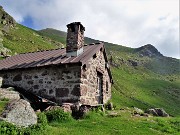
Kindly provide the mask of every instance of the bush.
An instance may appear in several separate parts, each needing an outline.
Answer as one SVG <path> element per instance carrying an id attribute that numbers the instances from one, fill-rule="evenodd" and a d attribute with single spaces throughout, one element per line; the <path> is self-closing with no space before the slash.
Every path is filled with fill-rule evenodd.
<path id="1" fill-rule="evenodd" d="M 65 112 L 61 109 L 54 109 L 56 110 L 52 110 L 48 111 L 45 113 L 49 122 L 55 121 L 59 122 L 63 122 L 70 121 L 73 119 L 71 115 L 69 114 L 71 113 Z"/>
<path id="2" fill-rule="evenodd" d="M 19 129 L 14 125 L 10 123 L 3 121 L 1 122 L 0 123 L 0 134 L 3 135 L 19 135 L 17 134 L 21 135 L 21 133 Z"/>
<path id="3" fill-rule="evenodd" d="M 46 127 L 48 125 L 48 121 L 46 116 L 44 112 L 42 113 L 38 113 L 37 117 L 38 115 L 38 119 L 37 123 L 42 125 L 40 126 L 42 127 Z"/>

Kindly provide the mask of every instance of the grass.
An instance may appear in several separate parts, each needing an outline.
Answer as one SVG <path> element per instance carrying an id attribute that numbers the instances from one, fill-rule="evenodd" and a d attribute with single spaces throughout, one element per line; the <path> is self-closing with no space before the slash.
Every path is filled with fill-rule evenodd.
<path id="1" fill-rule="evenodd" d="M 2 113 L 9 100 L 0 100 L 0 115 Z"/>
<path id="2" fill-rule="evenodd" d="M 24 26 L 17 24 L 18 25 L 14 28 L 11 28 L 10 32 L 9 33 L 4 35 L 3 40 L 3 46 L 11 50 L 13 54 L 15 53 L 19 53 L 32 52 L 41 50 L 54 49 L 58 47 L 54 45 L 49 42 L 48 42 L 41 37 L 43 36 L 38 35 L 35 31 Z"/>
<path id="3" fill-rule="evenodd" d="M 47 128 L 46 132 L 42 133 L 45 135 L 53 134 L 54 135 L 69 135 L 67 134 L 77 135 L 81 134 L 82 135 L 118 135 L 116 134 L 123 135 L 131 134 L 135 135 L 154 134 L 160 135 L 177 134 L 180 130 L 179 123 L 180 125 L 180 119 L 178 118 L 154 118 L 136 117 L 132 117 L 129 111 L 125 110 L 126 111 L 117 111 L 120 115 L 117 117 L 108 117 L 108 115 L 106 115 L 102 116 L 101 114 L 97 113 L 92 113 L 91 111 L 90 117 L 84 119 L 67 122 L 61 123 L 63 122 L 51 122 Z"/>
<path id="4" fill-rule="evenodd" d="M 39 34 L 43 36 L 49 37 L 49 38 L 62 43 L 62 44 L 66 44 L 66 32 L 56 30 L 51 28 L 48 28 L 43 30 L 37 31 L 38 33 Z"/>
<path id="5" fill-rule="evenodd" d="M 113 68 L 112 72 L 113 74 L 115 84 L 113 85 L 112 94 L 113 94 L 112 98 L 113 102 L 117 104 L 119 106 L 127 106 L 129 107 L 134 106 L 138 107 L 142 109 L 155 108 L 153 107 L 159 108 L 163 108 L 170 114 L 174 116 L 180 116 L 180 96 L 179 98 L 180 89 L 179 80 L 172 82 L 167 79 L 163 76 L 156 77 L 156 75 L 152 75 L 149 73 L 135 69 L 122 68 L 122 69 Z"/>
<path id="6" fill-rule="evenodd" d="M 107 114 L 111 113 L 111 111 L 105 112 L 107 113 L 99 112 L 90 112 L 88 113 L 86 118 L 85 116 L 84 119 L 67 121 L 66 119 L 63 123 L 63 121 L 53 121 L 48 123 L 48 126 L 47 124 L 47 120 L 43 119 L 46 117 L 41 118 L 41 123 L 37 124 L 36 126 L 25 129 L 23 129 L 17 128 L 13 126 L 11 131 L 11 125 L 7 124 L 3 126 L 2 125 L 2 122 L 0 122 L 0 132 L 1 130 L 1 125 L 3 128 L 3 132 L 11 134 L 12 132 L 17 133 L 13 135 L 15 135 L 19 132 L 23 133 L 23 131 L 35 135 L 50 135 L 48 134 L 57 135 L 70 135 L 68 134 L 76 135 L 80 135 L 78 134 L 85 135 L 118 135 L 125 135 L 129 134 L 138 135 L 150 134 L 163 135 L 168 135 L 172 134 L 177 135 L 180 131 L 180 118 L 173 118 L 145 117 L 136 117 L 131 115 L 132 111 L 132 109 L 128 108 L 124 110 L 119 110 L 114 111 L 112 112 L 117 112 L 119 114 L 115 117 L 109 117 L 109 115 Z M 8 132 L 7 130 L 8 127 Z"/>

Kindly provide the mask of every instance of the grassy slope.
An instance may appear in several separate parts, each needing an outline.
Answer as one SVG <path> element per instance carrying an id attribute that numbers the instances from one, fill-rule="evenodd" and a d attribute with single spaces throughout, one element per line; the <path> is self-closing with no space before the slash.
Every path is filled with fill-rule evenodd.
<path id="1" fill-rule="evenodd" d="M 64 44 L 66 44 L 66 40 L 65 36 L 66 38 L 66 33 L 65 32 L 56 30 L 51 28 L 46 28 L 48 29 L 42 29 L 44 30 L 37 31 L 40 35 L 49 37 L 50 38 L 56 41 L 58 41 Z"/>
<path id="2" fill-rule="evenodd" d="M 3 41 L 3 46 L 11 50 L 12 52 L 12 54 L 17 53 L 33 52 L 35 51 L 51 49 L 57 48 L 57 46 L 56 46 L 50 42 L 47 42 L 46 38 L 41 36 L 35 31 L 19 24 L 17 24 L 16 27 L 12 28 L 11 29 L 8 33 L 4 34 Z"/>
<path id="3" fill-rule="evenodd" d="M 155 107 L 163 108 L 169 113 L 174 116 L 180 116 L 180 76 L 180 61 L 176 59 L 165 57 L 156 57 L 152 58 L 148 57 L 140 57 L 134 49 L 113 44 L 105 42 L 107 52 L 109 59 L 112 53 L 113 62 L 116 66 L 112 66 L 112 71 L 114 82 L 112 89 L 112 99 L 115 104 L 119 107 L 128 106 L 128 107 L 135 106 L 144 109 Z M 55 31 L 55 35 L 57 32 L 59 36 L 66 38 L 64 32 L 58 32 L 53 30 L 46 29 L 43 32 L 52 34 Z M 136 67 L 131 66 L 128 60 L 132 60 L 141 63 Z M 98 42 L 98 40 L 94 40 L 89 38 L 85 38 L 86 43 Z"/>
<path id="4" fill-rule="evenodd" d="M 141 57 L 138 56 L 137 53 L 134 53 L 133 49 L 118 46 L 112 46 L 111 50 L 113 53 L 113 61 L 119 67 L 112 67 L 112 71 L 114 80 L 112 100 L 119 106 L 130 106 L 128 107 L 135 106 L 144 109 L 150 108 L 154 107 L 163 108 L 169 113 L 174 116 L 180 116 L 180 73 L 178 65 L 180 61 L 176 60 L 174 64 L 177 67 L 172 67 L 171 63 L 170 58 L 164 57 L 162 58 L 163 60 L 159 62 L 159 65 L 152 65 L 157 58 Z M 142 63 L 135 67 L 134 67 L 129 64 L 127 60 L 133 60 Z M 151 65 L 151 68 L 147 67 L 148 64 Z M 159 69 L 162 69 L 167 72 L 163 72 Z M 157 69 L 159 70 L 155 70 L 155 66 Z M 123 58 L 123 63 L 121 62 Z M 120 48 L 118 51 L 118 47 Z"/>
<path id="5" fill-rule="evenodd" d="M 178 135 L 180 128 L 179 126 L 180 120 L 179 118 L 160 118 L 150 117 L 152 118 L 144 117 L 132 117 L 131 114 L 131 110 L 129 109 L 124 109 L 126 110 L 121 110 L 117 111 L 119 115 L 115 117 L 111 117 L 101 112 L 91 112 L 87 114 L 85 118 L 80 120 L 74 120 L 62 122 L 53 121 L 55 122 L 50 122 L 48 126 L 41 134 L 48 135 L 50 134 L 57 135 L 61 134 L 66 135 L 72 134 L 73 135 L 80 135 L 78 134 L 85 135 L 121 135 L 121 134 L 125 135 L 129 134 L 138 135 L 154 135 L 152 134 L 161 135 L 167 135 L 171 134 Z M 39 132 L 35 132 L 35 134 L 39 134 Z"/>

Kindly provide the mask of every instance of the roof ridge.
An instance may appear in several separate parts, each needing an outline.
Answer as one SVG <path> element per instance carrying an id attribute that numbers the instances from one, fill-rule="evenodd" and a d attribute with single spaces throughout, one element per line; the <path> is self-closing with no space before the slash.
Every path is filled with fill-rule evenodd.
<path id="1" fill-rule="evenodd" d="M 35 53 L 40 52 L 51 51 L 55 50 L 66 49 L 64 48 L 58 48 L 54 49 L 44 50 L 42 50 L 31 52 L 26 52 L 17 54 L 17 55 L 24 54 Z M 15 55 L 14 55 L 12 56 L 17 56 Z"/>
<path id="2" fill-rule="evenodd" d="M 67 47 L 63 47 L 59 48 L 53 49 L 42 50 L 31 52 L 26 52 L 17 54 L 17 55 L 24 54 L 35 53 L 40 52 L 51 51 L 56 50 L 65 49 Z M 84 46 L 95 45 L 97 45 L 102 43 L 104 42 L 99 41 L 101 42 L 97 42 L 88 44 L 84 44 Z M 14 56 L 15 56 L 15 55 L 14 54 Z"/>

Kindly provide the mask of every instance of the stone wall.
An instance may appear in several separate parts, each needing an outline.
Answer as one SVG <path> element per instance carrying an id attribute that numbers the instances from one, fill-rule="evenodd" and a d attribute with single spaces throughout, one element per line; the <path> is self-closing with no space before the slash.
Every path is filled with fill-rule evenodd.
<path id="1" fill-rule="evenodd" d="M 59 65 L 48 67 L 43 67 L 24 69 L 20 69 L 5 71 L 0 71 L 0 77 L 3 77 L 3 85 L 7 85 L 20 87 L 32 92 L 38 95 L 60 104 L 65 103 L 73 103 L 86 105 L 90 105 L 94 106 L 99 104 L 99 98 L 100 98 L 99 94 L 97 78 L 98 73 L 102 74 L 102 100 L 105 104 L 111 97 L 111 84 L 110 80 L 106 66 L 106 63 L 104 58 L 103 51 L 98 51 L 93 57 L 89 59 L 85 66 L 71 65 L 70 64 L 66 65 Z"/>
<path id="2" fill-rule="evenodd" d="M 74 103 L 78 102 L 79 98 L 79 92 L 80 82 L 81 70 L 80 66 L 67 66 L 67 67 L 60 65 L 62 66 L 44 67 L 40 68 L 22 69 L 18 69 L 10 71 L 1 71 L 0 74 L 3 78 L 3 85 L 7 85 L 16 86 L 22 88 L 26 90 L 31 91 L 38 95 L 46 98 L 52 101 L 56 102 L 60 104 L 66 102 L 70 103 Z"/>
<path id="3" fill-rule="evenodd" d="M 111 97 L 111 85 L 110 80 L 106 66 L 106 63 L 104 58 L 103 51 L 98 51 L 92 58 L 88 60 L 87 67 L 87 68 L 82 69 L 81 77 L 82 83 L 80 84 L 81 90 L 81 95 L 80 100 L 82 104 L 93 105 L 97 105 L 98 103 L 99 94 L 97 78 L 97 73 L 100 72 L 101 72 L 103 77 L 102 88 L 103 103 L 106 103 Z"/>

